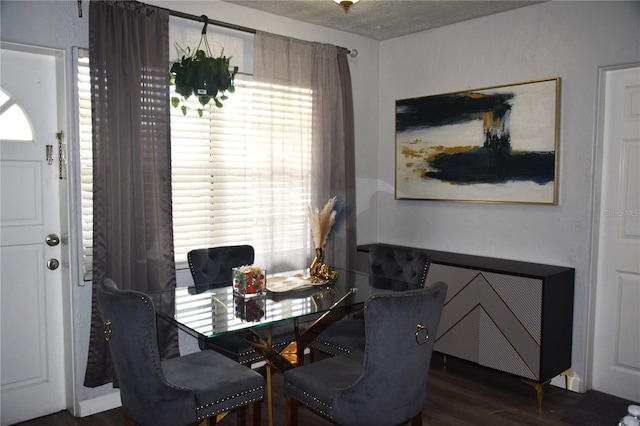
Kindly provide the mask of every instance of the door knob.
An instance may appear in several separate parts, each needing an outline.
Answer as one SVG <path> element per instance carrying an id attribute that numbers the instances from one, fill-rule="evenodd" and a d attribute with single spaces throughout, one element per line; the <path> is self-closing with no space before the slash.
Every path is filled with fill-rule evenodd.
<path id="1" fill-rule="evenodd" d="M 59 237 L 55 234 L 48 234 L 50 235 L 47 235 L 45 242 L 46 240 L 47 245 L 51 246 L 55 246 L 59 244 L 61 242 L 60 241 Z"/>
<path id="2" fill-rule="evenodd" d="M 59 266 L 59 262 L 57 259 L 51 258 L 53 259 L 49 259 L 47 263 L 47 268 L 51 270 L 56 270 Z"/>

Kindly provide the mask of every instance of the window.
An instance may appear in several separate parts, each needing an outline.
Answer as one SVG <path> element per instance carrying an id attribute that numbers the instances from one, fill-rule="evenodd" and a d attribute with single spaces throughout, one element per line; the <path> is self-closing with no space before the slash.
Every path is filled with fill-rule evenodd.
<path id="1" fill-rule="evenodd" d="M 22 107 L 16 103 L 15 99 L 11 98 L 5 91 L 0 88 L 0 139 L 27 142 L 33 141 L 33 130 L 30 122 Z"/>
<path id="2" fill-rule="evenodd" d="M 93 231 L 93 196 L 92 141 L 91 102 L 89 66 L 88 52 L 84 52 L 80 51 L 78 56 L 77 71 L 77 80 L 79 123 L 79 132 L 81 179 L 81 184 L 82 232 L 84 275 L 84 280 L 91 280 L 92 263 Z"/>
<path id="3" fill-rule="evenodd" d="M 171 108 L 172 182 L 175 260 L 178 268 L 186 268 L 188 251 L 198 248 L 235 244 L 252 244 L 257 253 L 270 253 L 268 258 L 287 257 L 293 248 L 308 252 L 309 236 L 307 213 L 310 196 L 312 94 L 309 89 L 259 83 L 246 75 L 236 75 L 235 90 L 224 103 L 224 108 L 208 108 L 200 118 L 195 111 L 197 102 L 193 99 L 193 110 L 184 117 L 179 109 Z M 82 206 L 85 279 L 89 280 L 92 263 L 92 190 L 91 115 L 88 57 L 78 60 L 78 81 L 82 182 Z"/>

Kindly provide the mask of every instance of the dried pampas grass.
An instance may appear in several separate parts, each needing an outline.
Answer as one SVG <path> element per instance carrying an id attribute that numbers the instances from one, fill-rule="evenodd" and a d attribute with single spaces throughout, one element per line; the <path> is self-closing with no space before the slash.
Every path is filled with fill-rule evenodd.
<path id="1" fill-rule="evenodd" d="M 311 229 L 316 249 L 317 248 L 321 248 L 325 246 L 327 237 L 331 229 L 335 222 L 336 212 L 333 208 L 336 201 L 336 197 L 332 197 L 326 204 L 320 212 L 317 208 L 314 211 L 309 205 L 309 217 Z"/>

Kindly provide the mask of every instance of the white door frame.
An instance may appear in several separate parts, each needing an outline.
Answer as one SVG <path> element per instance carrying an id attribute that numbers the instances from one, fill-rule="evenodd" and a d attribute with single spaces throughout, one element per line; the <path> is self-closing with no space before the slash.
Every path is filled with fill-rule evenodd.
<path id="1" fill-rule="evenodd" d="M 588 336 L 586 351 L 586 390 L 592 389 L 594 346 L 596 294 L 598 275 L 600 229 L 601 211 L 602 179 L 604 140 L 604 121 L 605 107 L 606 77 L 608 72 L 640 67 L 640 63 L 632 63 L 600 67 L 598 75 L 598 86 L 596 104 L 596 117 L 594 129 L 595 141 L 594 147 L 593 176 L 592 186 L 593 188 L 591 222 L 591 262 L 589 275 L 588 302 Z"/>
<path id="2" fill-rule="evenodd" d="M 72 207 L 69 202 L 70 184 L 69 165 L 67 160 L 64 165 L 64 173 L 67 178 L 59 180 L 60 229 L 61 253 L 60 266 L 62 278 L 63 341 L 62 341 L 64 357 L 65 398 L 67 408 L 74 414 L 74 408 L 76 399 L 75 378 L 74 370 L 75 364 L 73 314 L 73 300 L 72 283 L 76 281 L 71 273 L 70 265 L 77 265 L 78 261 L 70 255 L 78 250 L 75 243 L 75 238 L 70 238 L 69 220 Z M 75 138 L 76 132 L 69 132 L 70 125 L 74 120 L 69 121 L 68 104 L 68 90 L 71 76 L 67 74 L 70 59 L 65 50 L 1 41 L 0 46 L 4 49 L 26 52 L 53 57 L 55 61 L 57 80 L 56 85 L 58 110 L 57 123 L 57 128 L 63 132 L 65 145 L 64 154 L 69 159 L 70 138 Z M 72 236 L 77 233 L 72 231 Z"/>

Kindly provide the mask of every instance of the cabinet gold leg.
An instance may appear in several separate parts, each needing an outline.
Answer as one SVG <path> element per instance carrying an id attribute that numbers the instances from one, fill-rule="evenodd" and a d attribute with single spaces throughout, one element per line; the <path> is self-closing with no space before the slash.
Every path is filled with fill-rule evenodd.
<path id="1" fill-rule="evenodd" d="M 552 380 L 548 380 L 542 383 L 536 382 L 529 380 L 525 379 L 521 379 L 521 382 L 534 388 L 536 392 L 537 401 L 538 409 L 542 409 L 543 393 L 543 387 L 549 384 Z M 570 390 L 569 384 L 570 374 L 570 369 L 565 370 L 559 375 L 565 377 L 565 389 Z"/>
<path id="2" fill-rule="evenodd" d="M 569 387 L 570 379 L 570 369 L 568 369 L 561 373 L 560 374 L 560 375 L 565 377 L 565 388 L 566 390 L 570 390 L 570 385 Z"/>
<path id="3" fill-rule="evenodd" d="M 532 387 L 533 387 L 536 392 L 537 403 L 538 409 L 542 409 L 543 393 L 543 387 L 551 382 L 550 381 L 550 380 L 540 383 L 525 379 L 521 379 L 521 382 Z"/>

